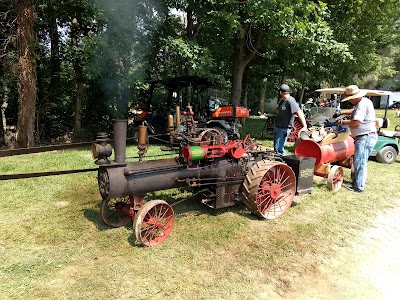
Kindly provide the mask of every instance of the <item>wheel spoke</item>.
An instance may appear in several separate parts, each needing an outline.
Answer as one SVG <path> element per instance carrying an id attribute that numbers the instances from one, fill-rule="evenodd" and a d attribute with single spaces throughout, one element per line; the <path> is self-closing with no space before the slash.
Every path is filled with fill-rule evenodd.
<path id="1" fill-rule="evenodd" d="M 262 211 L 266 208 L 264 207 L 269 207 L 273 200 L 269 194 L 265 195 L 260 195 L 257 199 L 257 204 L 261 211 Z M 265 206 L 264 203 L 267 202 L 267 203 Z"/>

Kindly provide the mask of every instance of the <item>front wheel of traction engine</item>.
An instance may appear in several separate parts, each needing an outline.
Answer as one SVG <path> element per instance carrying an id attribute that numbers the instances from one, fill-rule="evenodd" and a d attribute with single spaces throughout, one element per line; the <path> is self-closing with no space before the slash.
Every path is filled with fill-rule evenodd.
<path id="1" fill-rule="evenodd" d="M 296 178 L 294 173 L 290 167 L 284 163 L 271 161 L 263 161 L 265 160 L 255 163 L 247 174 L 242 187 L 244 199 L 243 201 L 246 206 L 253 214 L 266 219 L 274 219 L 283 215 L 293 202 L 296 190 Z"/>
<path id="2" fill-rule="evenodd" d="M 101 204 L 100 211 L 103 222 L 107 225 L 111 227 L 121 227 L 129 223 L 132 219 L 130 215 L 131 201 L 131 197 L 127 196 L 123 196 L 125 197 L 121 197 L 109 199 L 103 199 Z"/>
<path id="3" fill-rule="evenodd" d="M 160 200 L 151 200 L 153 201 L 146 202 L 137 213 L 134 223 L 134 229 L 137 242 L 143 245 L 148 246 L 155 246 L 164 242 L 169 235 L 172 230 L 174 222 L 174 213 L 172 208 L 167 202 Z"/>

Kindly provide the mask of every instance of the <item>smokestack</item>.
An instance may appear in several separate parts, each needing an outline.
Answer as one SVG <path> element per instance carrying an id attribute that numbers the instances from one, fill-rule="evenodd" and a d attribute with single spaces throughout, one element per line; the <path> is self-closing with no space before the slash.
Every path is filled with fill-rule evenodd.
<path id="1" fill-rule="evenodd" d="M 125 119 L 117 119 L 113 120 L 113 129 L 114 147 L 115 159 L 115 163 L 125 164 L 126 162 L 126 150 L 127 128 L 127 120 Z"/>

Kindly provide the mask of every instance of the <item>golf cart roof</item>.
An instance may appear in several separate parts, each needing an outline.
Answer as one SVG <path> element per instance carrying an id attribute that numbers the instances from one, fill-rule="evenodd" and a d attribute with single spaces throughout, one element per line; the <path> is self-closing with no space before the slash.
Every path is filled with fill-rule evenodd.
<path id="1" fill-rule="evenodd" d="M 329 94 L 333 94 L 335 93 L 339 94 L 344 92 L 345 90 L 345 88 L 340 87 L 336 87 L 334 88 L 327 88 L 317 89 L 316 92 L 326 93 Z"/>
<path id="2" fill-rule="evenodd" d="M 345 89 L 346 88 L 340 87 L 336 87 L 334 88 L 327 88 L 317 89 L 316 92 L 331 94 L 335 93 L 339 94 L 344 93 Z M 381 96 L 388 95 L 390 96 L 394 94 L 390 91 L 376 90 L 369 89 L 365 89 L 367 92 L 366 96 Z"/>

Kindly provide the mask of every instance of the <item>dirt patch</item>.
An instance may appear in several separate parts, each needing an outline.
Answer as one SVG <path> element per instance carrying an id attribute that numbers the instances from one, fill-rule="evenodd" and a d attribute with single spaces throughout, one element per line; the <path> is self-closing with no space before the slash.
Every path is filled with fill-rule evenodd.
<path id="1" fill-rule="evenodd" d="M 378 215 L 374 221 L 373 226 L 360 233 L 355 231 L 354 237 L 346 247 L 336 247 L 334 256 L 324 259 L 322 263 L 316 266 L 319 274 L 318 278 L 303 273 L 294 285 L 294 291 L 286 294 L 283 299 L 308 299 L 375 299 L 399 299 L 400 295 L 400 198 L 395 208 L 385 210 Z"/>

